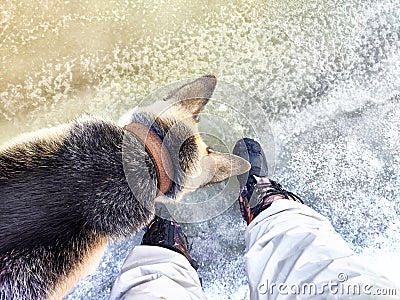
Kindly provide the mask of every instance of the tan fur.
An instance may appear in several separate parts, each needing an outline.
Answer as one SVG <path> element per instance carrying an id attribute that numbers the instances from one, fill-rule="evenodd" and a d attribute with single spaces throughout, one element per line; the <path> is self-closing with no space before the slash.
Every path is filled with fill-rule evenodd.
<path id="1" fill-rule="evenodd" d="M 74 270 L 68 274 L 63 278 L 61 278 L 51 294 L 48 298 L 50 300 L 59 300 L 63 298 L 80 280 L 84 278 L 88 275 L 96 270 L 103 256 L 107 246 L 107 240 L 103 239 L 98 241 L 90 250 L 85 253 L 85 256 L 80 264 L 78 264 Z"/>

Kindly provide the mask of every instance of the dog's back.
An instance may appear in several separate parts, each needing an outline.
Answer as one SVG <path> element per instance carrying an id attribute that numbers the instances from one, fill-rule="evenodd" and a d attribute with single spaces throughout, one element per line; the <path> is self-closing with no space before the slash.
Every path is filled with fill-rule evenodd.
<path id="1" fill-rule="evenodd" d="M 43 136 L 39 133 L 22 142 L 3 148 L 0 152 L 0 181 L 1 199 L 0 222 L 0 299 L 40 299 L 55 293 L 70 281 L 74 283 L 73 277 L 88 267 L 83 265 L 105 247 L 107 238 L 121 235 L 137 230 L 147 222 L 152 213 L 140 208 L 126 181 L 122 165 L 122 152 L 121 148 L 123 135 L 122 129 L 111 123 L 92 118 L 84 118 L 69 125 L 50 135 Z M 108 205 L 123 206 L 127 201 L 132 209 L 126 208 L 123 214 L 117 209 L 108 213 L 104 211 Z"/>

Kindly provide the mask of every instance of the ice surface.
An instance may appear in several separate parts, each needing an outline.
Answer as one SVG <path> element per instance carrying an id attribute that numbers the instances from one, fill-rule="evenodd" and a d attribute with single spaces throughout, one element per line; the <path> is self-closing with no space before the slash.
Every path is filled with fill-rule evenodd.
<path id="1" fill-rule="evenodd" d="M 276 156 L 274 178 L 303 197 L 309 205 L 328 217 L 354 250 L 365 255 L 369 262 L 399 282 L 400 214 L 400 136 L 400 67 L 400 0 L 364 1 L 305 1 L 299 0 L 235 1 L 230 4 L 214 1 L 204 3 L 192 1 L 103 1 L 56 2 L 23 0 L 0 2 L 0 109 L 1 143 L 22 132 L 62 123 L 82 113 L 99 114 L 116 119 L 152 91 L 173 81 L 210 73 L 227 82 L 234 83 L 256 98 L 263 111 L 250 110 L 248 118 L 259 124 L 268 120 L 275 138 Z M 193 244 L 193 255 L 201 264 L 200 272 L 205 290 L 210 299 L 248 299 L 243 259 L 244 247 L 243 233 L 245 226 L 241 220 L 237 205 L 233 205 L 222 214 L 208 221 L 183 226 Z M 125 241 L 112 243 L 96 273 L 81 282 L 66 299 L 106 299 L 124 258 L 132 247 L 140 242 L 140 234 Z M 197 198 L 206 197 L 213 190 L 196 193 Z M 230 105 L 239 107 L 244 103 L 237 99 Z M 220 112 L 230 122 L 228 113 Z M 269 145 L 273 141 L 261 141 Z"/>

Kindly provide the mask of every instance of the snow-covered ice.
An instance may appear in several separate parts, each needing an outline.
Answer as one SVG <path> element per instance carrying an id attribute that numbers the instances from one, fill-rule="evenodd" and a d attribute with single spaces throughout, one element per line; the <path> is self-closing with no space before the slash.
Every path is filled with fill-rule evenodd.
<path id="1" fill-rule="evenodd" d="M 318 1 L 287 0 L 218 2 L 172 1 L 105 1 L 65 1 L 54 5 L 47 1 L 13 1 L 0 2 L 0 109 L 1 143 L 20 133 L 64 122 L 83 113 L 97 114 L 116 119 L 152 91 L 174 81 L 210 73 L 241 88 L 253 97 L 262 110 L 250 110 L 248 118 L 256 123 L 268 122 L 274 138 L 266 137 L 261 142 L 276 151 L 269 157 L 275 165 L 269 173 L 286 187 L 303 197 L 306 203 L 329 218 L 336 229 L 356 252 L 362 255 L 379 270 L 399 283 L 400 215 L 400 46 L 400 0 L 360 0 Z M 245 251 L 243 234 L 245 227 L 234 199 L 230 208 L 210 220 L 182 225 L 193 244 L 192 254 L 200 263 L 199 273 L 202 278 L 206 294 L 212 299 L 249 299 L 243 257 Z M 80 283 L 65 299 L 106 299 L 125 257 L 133 246 L 140 243 L 142 232 L 126 240 L 111 243 L 103 260 L 95 273 Z M 238 97 L 226 105 L 212 108 L 230 123 L 229 106 L 240 107 L 244 104 Z M 190 201 L 210 196 L 215 189 L 200 191 L 189 197 Z M 231 124 L 233 129 L 247 131 L 236 124 Z"/>

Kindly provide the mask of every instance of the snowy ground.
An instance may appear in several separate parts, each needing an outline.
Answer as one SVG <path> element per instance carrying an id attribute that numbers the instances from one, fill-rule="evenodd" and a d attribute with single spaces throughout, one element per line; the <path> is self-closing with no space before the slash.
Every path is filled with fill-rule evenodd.
<path id="1" fill-rule="evenodd" d="M 254 97 L 263 110 L 249 112 L 249 119 L 259 123 L 268 121 L 275 139 L 265 138 L 262 143 L 277 151 L 269 157 L 276 163 L 270 174 L 285 186 L 303 197 L 307 204 L 328 217 L 352 248 L 366 257 L 369 262 L 399 283 L 400 215 L 400 117 L 400 0 L 367 1 L 323 1 L 281 0 L 223 3 L 211 0 L 207 5 L 188 1 L 96 1 L 95 5 L 82 1 L 78 3 L 62 2 L 53 7 L 46 1 L 25 1 L 0 2 L 0 57 L 2 65 L 0 72 L 0 143 L 22 132 L 64 122 L 84 112 L 104 115 L 116 119 L 126 110 L 135 105 L 151 91 L 175 80 L 211 73 L 242 88 Z M 198 223 L 183 225 L 193 243 L 193 255 L 201 264 L 199 272 L 209 299 L 248 299 L 248 293 L 243 261 L 245 228 L 235 202 L 228 210 L 213 219 Z M 130 249 L 141 241 L 141 233 L 127 240 L 112 243 L 96 273 L 81 282 L 66 299 L 107 299 L 113 281 Z M 199 191 L 195 197 L 207 197 L 213 190 Z M 237 99 L 230 105 L 239 107 L 244 103 Z"/>

